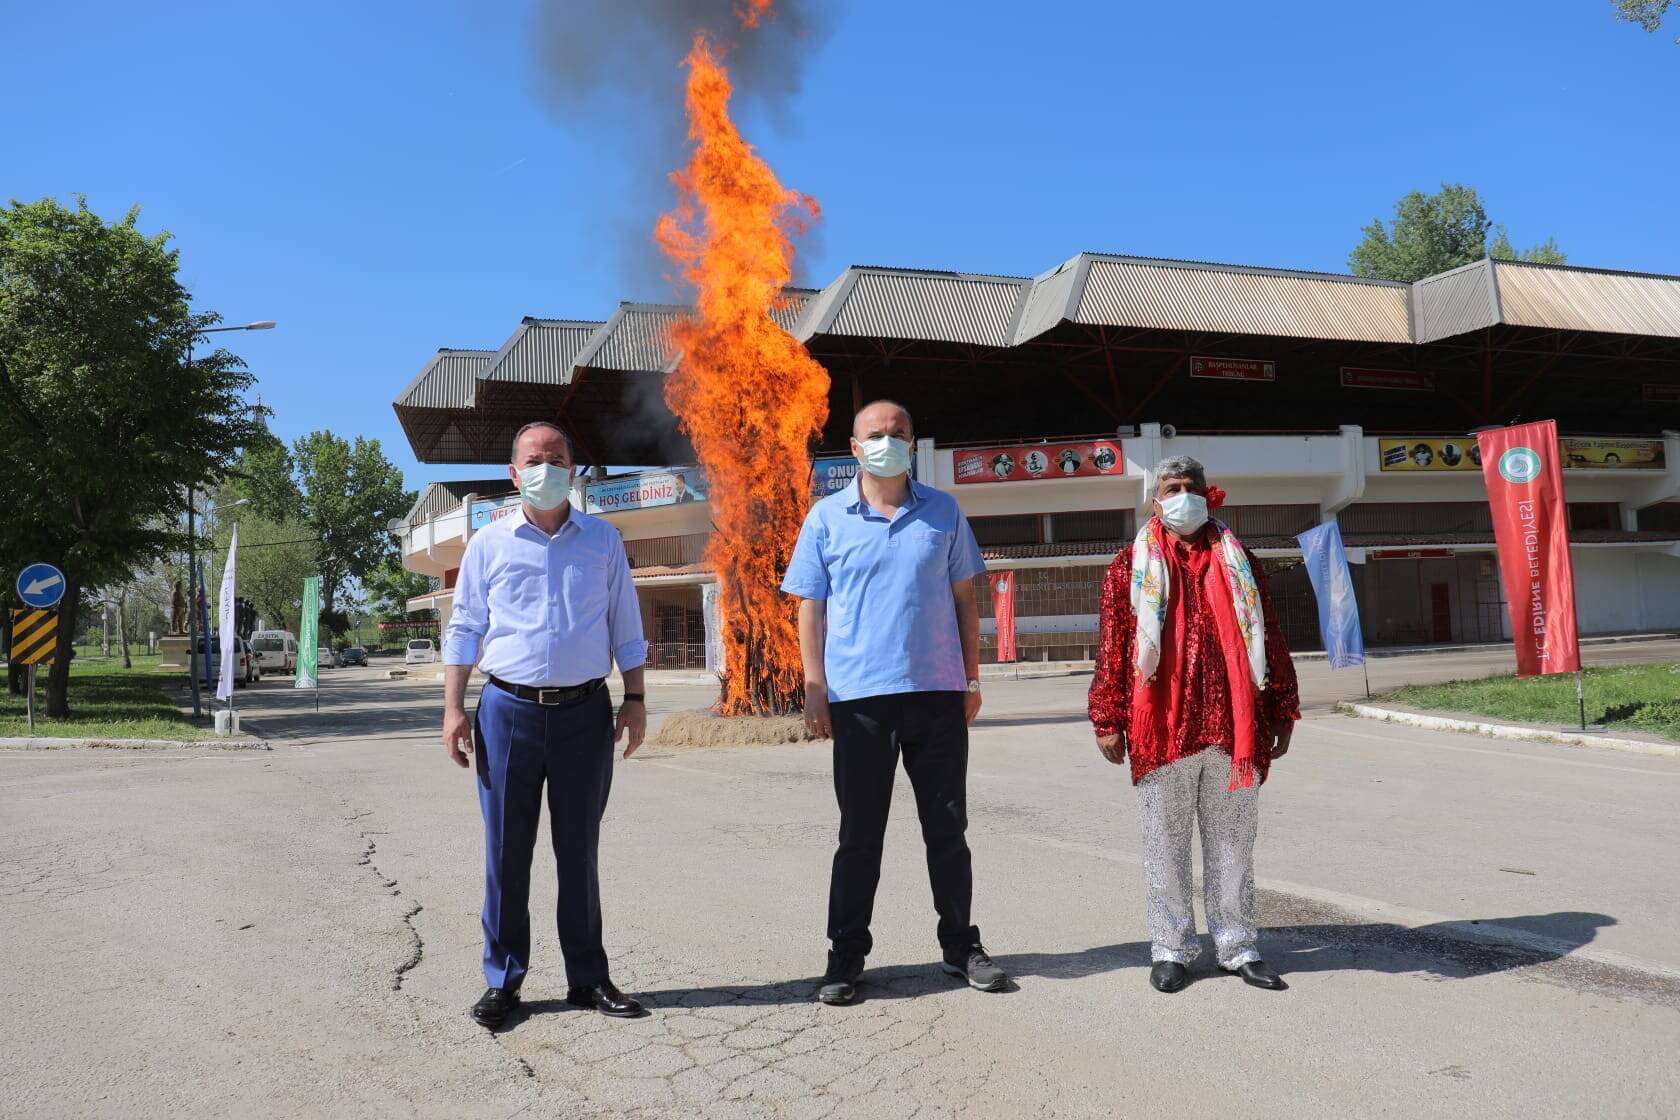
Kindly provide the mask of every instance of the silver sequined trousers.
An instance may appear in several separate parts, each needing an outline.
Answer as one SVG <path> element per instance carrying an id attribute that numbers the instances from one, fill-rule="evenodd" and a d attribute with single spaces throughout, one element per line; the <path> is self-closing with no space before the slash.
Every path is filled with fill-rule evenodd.
<path id="1" fill-rule="evenodd" d="M 1257 834 L 1258 784 L 1230 791 L 1231 759 L 1225 751 L 1212 746 L 1152 771 L 1137 785 L 1143 836 L 1143 856 L 1153 960 L 1188 964 L 1200 954 L 1193 909 L 1192 836 L 1199 821 L 1203 859 L 1204 905 L 1219 964 L 1228 970 L 1260 958 L 1256 947 L 1257 925 L 1253 870 L 1253 850 Z"/>

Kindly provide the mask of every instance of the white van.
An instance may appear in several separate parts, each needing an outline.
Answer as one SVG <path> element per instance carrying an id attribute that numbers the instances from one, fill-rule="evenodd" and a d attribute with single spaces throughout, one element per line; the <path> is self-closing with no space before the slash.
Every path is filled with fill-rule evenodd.
<path id="1" fill-rule="evenodd" d="M 436 647 L 431 639 L 416 639 L 408 641 L 405 653 L 405 664 L 421 664 L 435 662 L 438 658 Z"/>
<path id="2" fill-rule="evenodd" d="M 291 632 L 280 630 L 255 631 L 250 638 L 250 645 L 264 673 L 291 673 L 295 671 L 298 658 L 298 647 L 295 637 Z"/>

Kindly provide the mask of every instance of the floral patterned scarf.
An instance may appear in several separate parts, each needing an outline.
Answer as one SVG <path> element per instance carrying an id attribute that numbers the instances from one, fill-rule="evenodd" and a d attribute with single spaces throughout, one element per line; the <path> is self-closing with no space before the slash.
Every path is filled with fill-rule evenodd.
<path id="1" fill-rule="evenodd" d="M 1234 704 L 1243 704 L 1233 711 L 1233 724 L 1238 730 L 1238 742 L 1231 744 L 1234 762 L 1232 788 L 1253 784 L 1252 757 L 1256 746 L 1252 730 L 1253 719 L 1247 712 L 1256 693 L 1266 685 L 1267 673 L 1264 619 L 1254 574 L 1239 540 L 1226 524 L 1211 518 L 1229 591 L 1229 603 L 1214 603 L 1215 619 L 1223 635 L 1234 621 L 1233 646 L 1240 642 L 1243 650 L 1226 649 Z M 1156 702 L 1151 685 L 1160 665 L 1163 634 L 1171 591 L 1168 562 L 1164 552 L 1164 531 L 1158 518 L 1151 518 L 1139 532 L 1133 544 L 1130 598 L 1136 623 L 1134 662 L 1140 687 L 1134 695 L 1137 702 L 1150 707 Z M 1242 665 L 1246 664 L 1248 679 L 1232 679 L 1242 674 Z"/>

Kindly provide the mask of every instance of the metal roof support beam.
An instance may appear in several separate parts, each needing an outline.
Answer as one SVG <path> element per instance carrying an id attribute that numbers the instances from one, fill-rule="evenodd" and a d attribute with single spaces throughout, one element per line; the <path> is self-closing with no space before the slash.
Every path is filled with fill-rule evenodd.
<path id="1" fill-rule="evenodd" d="M 1188 349 L 1177 351 L 1177 357 L 1167 372 L 1160 377 L 1146 394 L 1138 402 L 1134 407 L 1134 411 L 1141 414 L 1142 410 L 1181 373 L 1187 364 L 1189 354 Z"/>

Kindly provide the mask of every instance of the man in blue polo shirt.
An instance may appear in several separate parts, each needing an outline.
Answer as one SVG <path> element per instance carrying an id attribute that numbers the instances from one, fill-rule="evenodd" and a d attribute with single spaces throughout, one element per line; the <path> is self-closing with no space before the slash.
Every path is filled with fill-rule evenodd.
<path id="1" fill-rule="evenodd" d="M 965 838 L 968 726 L 980 709 L 978 614 L 973 578 L 985 569 L 976 541 L 954 498 L 909 479 L 912 418 L 897 402 L 876 401 L 855 415 L 851 447 L 861 469 L 852 485 L 814 505 L 805 521 L 781 589 L 800 598 L 798 624 L 805 680 L 807 726 L 815 735 L 833 738 L 834 782 L 842 819 L 830 887 L 828 933 L 832 946 L 818 998 L 833 1005 L 852 1002 L 872 941 L 869 929 L 895 775 L 900 754 L 915 795 L 925 845 L 945 971 L 984 991 L 1001 991 L 1009 979 L 989 958 L 970 919 L 972 864 Z"/>

